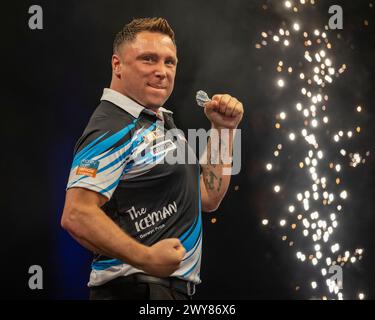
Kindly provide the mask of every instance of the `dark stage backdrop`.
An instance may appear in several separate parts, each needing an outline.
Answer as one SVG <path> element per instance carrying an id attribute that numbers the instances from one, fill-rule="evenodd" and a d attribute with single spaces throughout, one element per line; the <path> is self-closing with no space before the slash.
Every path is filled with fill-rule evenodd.
<path id="1" fill-rule="evenodd" d="M 262 219 L 283 210 L 285 205 L 273 201 L 272 179 L 265 171 L 265 165 L 275 147 L 274 122 L 282 100 L 285 105 L 295 102 L 295 97 L 281 95 L 274 84 L 275 79 L 266 71 L 275 67 L 277 62 L 272 50 L 259 52 L 255 47 L 263 30 L 277 29 L 283 20 L 283 14 L 271 0 L 189 1 L 118 1 L 112 0 L 16 1 L 2 10 L 2 34 L 1 135 L 2 139 L 1 248 L 1 298 L 48 299 L 86 299 L 91 254 L 76 243 L 59 225 L 74 145 L 99 101 L 103 88 L 108 87 L 111 76 L 110 62 L 114 35 L 134 17 L 159 16 L 167 18 L 176 33 L 179 61 L 175 89 L 166 105 L 174 111 L 176 125 L 185 131 L 189 128 L 209 128 L 209 123 L 194 100 L 195 92 L 201 88 L 210 94 L 227 92 L 243 101 L 246 110 L 242 125 L 242 168 L 240 174 L 233 177 L 226 197 L 217 212 L 203 215 L 204 233 L 203 241 L 202 282 L 197 291 L 196 299 L 309 299 L 313 295 L 305 285 L 310 278 L 296 261 L 295 252 L 281 238 L 279 231 L 261 226 Z M 344 29 L 336 45 L 337 59 L 348 64 L 346 79 L 338 83 L 330 92 L 336 104 L 361 103 L 365 109 L 361 149 L 372 152 L 365 165 L 347 179 L 347 186 L 351 191 L 351 203 L 347 220 L 342 223 L 341 236 L 352 247 L 359 246 L 365 249 L 364 259 L 352 267 L 347 284 L 363 288 L 368 298 L 375 298 L 375 244 L 373 229 L 375 225 L 374 208 L 374 82 L 375 30 L 374 9 L 364 1 L 318 1 L 314 12 L 324 21 L 329 19 L 328 8 L 330 4 L 340 4 L 344 10 Z M 28 26 L 29 8 L 34 3 L 43 8 L 43 30 L 30 30 Z M 43 290 L 30 290 L 28 286 L 30 265 L 40 265 L 44 272 Z M 301 22 L 312 23 L 310 16 L 301 14 Z M 363 19 L 370 23 L 364 28 Z"/>

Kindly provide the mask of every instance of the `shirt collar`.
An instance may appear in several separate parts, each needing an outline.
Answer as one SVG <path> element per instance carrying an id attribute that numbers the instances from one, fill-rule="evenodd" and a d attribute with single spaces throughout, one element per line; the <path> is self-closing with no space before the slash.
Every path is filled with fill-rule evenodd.
<path id="1" fill-rule="evenodd" d="M 129 113 L 136 118 L 138 118 L 142 111 L 143 112 L 153 115 L 157 115 L 155 113 L 148 109 L 126 96 L 117 91 L 108 88 L 104 88 L 102 96 L 100 100 L 108 101 L 116 105 Z M 169 110 L 159 106 L 159 111 L 173 114 L 173 112 Z"/>

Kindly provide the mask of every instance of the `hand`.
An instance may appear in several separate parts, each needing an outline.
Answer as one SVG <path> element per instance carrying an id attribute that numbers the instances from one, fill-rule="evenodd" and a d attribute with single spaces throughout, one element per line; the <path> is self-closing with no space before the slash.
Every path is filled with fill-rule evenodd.
<path id="1" fill-rule="evenodd" d="M 244 110 L 242 103 L 235 98 L 227 94 L 217 94 L 213 96 L 211 101 L 205 103 L 204 111 L 207 117 L 211 122 L 214 127 L 219 129 L 222 128 L 235 129 L 238 125 L 242 119 Z"/>
<path id="2" fill-rule="evenodd" d="M 147 260 L 141 267 L 147 274 L 160 277 L 168 277 L 175 271 L 179 268 L 181 262 L 185 255 L 186 251 L 179 240 L 180 239 L 175 238 L 171 238 L 162 240 L 149 247 L 149 254 Z"/>

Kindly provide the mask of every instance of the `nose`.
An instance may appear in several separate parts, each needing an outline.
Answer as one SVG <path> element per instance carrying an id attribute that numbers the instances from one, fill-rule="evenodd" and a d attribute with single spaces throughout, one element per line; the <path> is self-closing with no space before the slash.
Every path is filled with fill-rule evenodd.
<path id="1" fill-rule="evenodd" d="M 162 79 L 166 78 L 167 74 L 166 67 L 164 64 L 165 63 L 158 63 L 154 72 L 155 75 L 158 79 L 162 80 Z"/>

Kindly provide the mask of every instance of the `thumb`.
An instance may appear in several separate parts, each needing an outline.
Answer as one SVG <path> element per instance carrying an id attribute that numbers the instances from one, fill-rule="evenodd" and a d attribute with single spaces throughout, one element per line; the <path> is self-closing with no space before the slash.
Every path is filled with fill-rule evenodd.
<path id="1" fill-rule="evenodd" d="M 182 243 L 179 247 L 175 247 L 177 253 L 179 254 L 181 260 L 185 255 L 186 251 L 187 250 L 183 247 Z"/>
<path id="2" fill-rule="evenodd" d="M 177 249 L 182 246 L 182 245 L 179 239 L 177 238 L 172 238 L 168 239 L 168 240 L 170 244 L 173 248 Z"/>
<path id="3" fill-rule="evenodd" d="M 210 101 L 205 104 L 206 110 L 206 111 L 217 110 L 219 109 L 219 105 L 222 94 L 217 94 L 213 95 Z"/>
<path id="4" fill-rule="evenodd" d="M 217 101 L 215 102 L 219 103 L 222 96 L 222 94 L 216 94 L 214 95 L 213 95 L 211 99 L 214 101 Z"/>
<path id="5" fill-rule="evenodd" d="M 204 106 L 206 110 L 207 111 L 216 110 L 220 107 L 219 106 L 218 100 L 215 100 L 213 99 L 209 101 L 204 104 Z"/>

